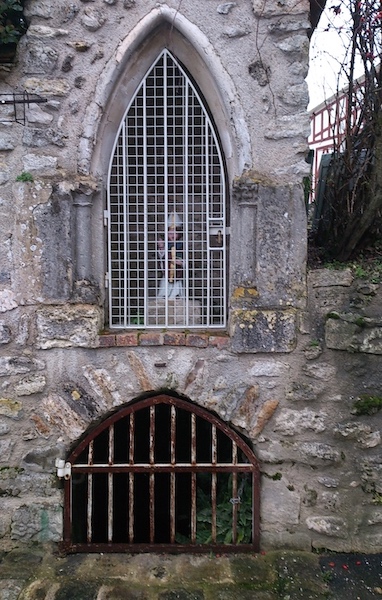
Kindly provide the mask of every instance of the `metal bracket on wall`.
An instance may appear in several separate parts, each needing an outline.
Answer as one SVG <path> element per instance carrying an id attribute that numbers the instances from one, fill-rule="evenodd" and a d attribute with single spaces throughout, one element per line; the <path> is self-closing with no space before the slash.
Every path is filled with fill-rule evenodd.
<path id="1" fill-rule="evenodd" d="M 10 119 L 3 119 L 0 112 L 0 121 L 5 122 L 15 122 L 25 126 L 26 118 L 26 105 L 29 109 L 30 104 L 37 104 L 46 103 L 48 99 L 40 97 L 38 94 L 31 94 L 28 92 L 25 91 L 17 93 L 0 94 L 0 107 L 9 105 L 13 106 L 13 114 Z"/>
<path id="2" fill-rule="evenodd" d="M 71 464 L 70 462 L 66 462 L 62 459 L 56 458 L 55 465 L 57 469 L 57 474 L 58 478 L 67 480 L 70 478 L 71 474 Z"/>

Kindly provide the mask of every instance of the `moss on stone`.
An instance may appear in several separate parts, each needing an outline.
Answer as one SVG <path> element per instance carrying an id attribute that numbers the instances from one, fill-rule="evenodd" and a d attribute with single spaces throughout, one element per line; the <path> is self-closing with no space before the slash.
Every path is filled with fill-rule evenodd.
<path id="1" fill-rule="evenodd" d="M 74 580 L 61 585 L 55 596 L 55 600 L 93 600 L 97 597 L 97 592 L 100 586 L 100 584 L 93 581 L 86 581 Z"/>
<path id="2" fill-rule="evenodd" d="M 351 412 L 357 415 L 371 415 L 377 413 L 382 407 L 382 397 L 364 394 L 358 397 L 354 403 Z"/>

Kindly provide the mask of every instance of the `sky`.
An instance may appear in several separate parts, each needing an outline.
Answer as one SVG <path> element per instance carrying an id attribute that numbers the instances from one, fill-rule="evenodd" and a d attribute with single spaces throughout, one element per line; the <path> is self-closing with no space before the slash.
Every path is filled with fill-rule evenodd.
<path id="1" fill-rule="evenodd" d="M 341 14 L 335 16 L 331 7 L 338 4 L 339 1 L 328 0 L 327 6 L 322 15 L 318 25 L 311 39 L 310 56 L 310 65 L 307 80 L 310 96 L 309 110 L 317 106 L 326 99 L 330 97 L 336 92 L 337 88 L 341 89 L 346 83 L 346 77 L 339 75 L 346 53 L 346 48 L 349 42 L 349 37 L 346 33 L 346 24 L 350 19 L 350 15 L 344 8 L 345 3 L 341 3 Z M 360 70 L 356 75 L 357 76 L 361 74 Z"/>

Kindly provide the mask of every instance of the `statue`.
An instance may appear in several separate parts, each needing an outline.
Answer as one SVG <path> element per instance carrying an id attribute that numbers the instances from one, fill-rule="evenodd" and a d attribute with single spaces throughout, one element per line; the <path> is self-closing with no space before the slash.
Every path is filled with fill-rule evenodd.
<path id="1" fill-rule="evenodd" d="M 161 277 L 157 297 L 173 299 L 178 297 L 181 298 L 185 296 L 183 285 L 183 269 L 184 265 L 183 252 L 183 224 L 179 215 L 174 212 L 169 215 L 168 220 L 168 229 L 166 242 L 159 236 L 158 243 L 158 254 L 160 261 Z"/>

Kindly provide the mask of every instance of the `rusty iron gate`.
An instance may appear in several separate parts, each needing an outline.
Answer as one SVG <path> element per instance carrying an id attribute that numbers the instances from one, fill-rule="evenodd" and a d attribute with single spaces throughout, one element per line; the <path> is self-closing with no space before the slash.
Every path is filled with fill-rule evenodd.
<path id="1" fill-rule="evenodd" d="M 71 476 L 65 481 L 64 550 L 71 552 L 115 552 L 164 551 L 174 552 L 237 551 L 259 551 L 259 466 L 254 453 L 241 437 L 216 416 L 203 408 L 182 399 L 163 394 L 132 403 L 120 409 L 92 430 L 79 444 L 67 459 L 71 466 Z"/>

